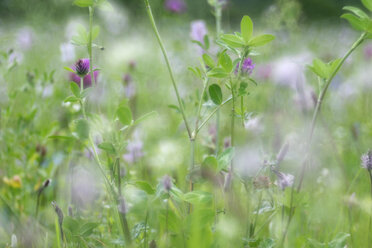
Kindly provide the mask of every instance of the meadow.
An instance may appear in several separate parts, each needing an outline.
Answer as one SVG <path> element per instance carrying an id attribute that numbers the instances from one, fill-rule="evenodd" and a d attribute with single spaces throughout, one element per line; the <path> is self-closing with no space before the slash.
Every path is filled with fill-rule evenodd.
<path id="1" fill-rule="evenodd" d="M 234 0 L 205 0 L 204 19 L 191 14 L 193 0 L 138 0 L 132 8 L 110 0 L 66 0 L 57 3 L 69 7 L 63 21 L 30 14 L 25 18 L 0 18 L 0 247 L 12 248 L 118 247 L 168 248 L 293 247 L 333 248 L 372 247 L 372 82 L 370 69 L 372 65 L 372 0 L 363 0 L 339 10 L 343 15 L 325 20 L 304 20 L 300 0 L 278 0 L 258 14 L 234 4 Z"/>

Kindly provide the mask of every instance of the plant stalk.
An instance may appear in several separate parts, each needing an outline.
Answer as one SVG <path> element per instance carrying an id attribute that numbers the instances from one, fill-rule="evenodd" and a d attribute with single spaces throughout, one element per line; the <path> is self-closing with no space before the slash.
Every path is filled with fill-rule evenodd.
<path id="1" fill-rule="evenodd" d="M 92 85 L 95 85 L 95 81 L 93 69 L 93 63 L 92 46 L 92 38 L 93 20 L 94 9 L 93 7 L 89 7 L 89 40 L 88 47 L 89 59 L 90 73 Z"/>
<path id="2" fill-rule="evenodd" d="M 149 0 L 144 0 L 145 3 L 148 16 L 152 25 L 152 27 L 158 42 L 164 57 L 167 67 L 171 80 L 177 98 L 180 111 L 183 118 L 184 123 L 186 127 L 189 138 L 192 138 L 192 134 L 187 120 L 180 95 L 178 89 L 173 72 L 169 60 L 165 47 L 158 30 L 152 13 L 151 7 L 149 3 Z"/>
<path id="3" fill-rule="evenodd" d="M 319 96 L 314 112 L 310 128 L 310 130 L 307 142 L 307 153 L 302 164 L 297 192 L 299 193 L 301 190 L 307 163 L 309 158 L 310 150 L 311 145 L 316 124 L 321 108 L 324 98 L 331 83 L 334 78 L 346 60 L 365 39 L 368 33 L 364 32 L 353 44 L 343 57 L 331 75 L 326 81 L 324 86 Z M 290 204 L 290 210 L 287 225 L 283 232 L 282 239 L 282 245 L 283 245 L 294 213 L 293 200 L 294 195 L 295 187 L 292 187 L 291 197 Z"/>

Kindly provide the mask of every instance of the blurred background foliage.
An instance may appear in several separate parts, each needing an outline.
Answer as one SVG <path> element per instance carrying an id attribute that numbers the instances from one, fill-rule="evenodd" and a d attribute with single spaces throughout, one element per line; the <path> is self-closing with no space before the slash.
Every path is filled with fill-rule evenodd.
<path id="1" fill-rule="evenodd" d="M 361 6 L 360 1 L 350 0 L 259 0 L 230 0 L 229 6 L 227 12 L 232 21 L 238 21 L 241 16 L 247 13 L 252 16 L 258 16 L 271 8 L 284 5 L 290 6 L 297 5 L 301 8 L 303 15 L 302 17 L 304 21 L 316 20 L 331 20 L 338 19 L 336 17 L 341 15 L 343 6 L 348 5 Z M 35 22 L 39 21 L 42 22 L 54 20 L 63 20 L 66 16 L 80 11 L 71 4 L 69 4 L 70 0 L 49 0 L 45 1 L 37 0 L 0 0 L 0 21 L 5 22 L 10 19 L 20 21 L 24 19 Z M 184 17 L 189 19 L 200 18 L 208 18 L 212 19 L 213 17 L 206 1 L 194 0 L 186 0 L 188 10 Z M 129 10 L 128 12 L 134 17 L 143 18 L 144 14 L 143 5 L 143 1 L 137 0 L 115 0 L 117 4 L 127 7 Z M 151 2 L 156 12 L 165 11 L 163 7 L 164 0 L 155 0 Z M 291 8 L 282 14 L 289 15 L 293 15 L 297 8 Z"/>

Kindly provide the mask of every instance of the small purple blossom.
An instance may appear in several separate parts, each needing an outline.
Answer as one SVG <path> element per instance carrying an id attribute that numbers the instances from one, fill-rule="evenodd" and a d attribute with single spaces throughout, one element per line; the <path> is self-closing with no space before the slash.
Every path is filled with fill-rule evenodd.
<path id="1" fill-rule="evenodd" d="M 254 65 L 251 58 L 246 58 L 248 59 L 245 59 L 242 66 L 241 71 L 244 74 L 248 74 L 248 75 L 252 73 L 254 68 L 255 68 L 255 63 Z M 235 72 L 237 74 L 239 72 L 240 62 L 239 62 L 236 67 Z"/>
<path id="2" fill-rule="evenodd" d="M 364 52 L 364 56 L 366 60 L 370 60 L 372 57 L 372 47 L 371 45 L 367 45 L 364 49 L 363 54 Z"/>
<path id="3" fill-rule="evenodd" d="M 165 3 L 165 8 L 169 11 L 175 13 L 182 13 L 186 11 L 186 5 L 184 1 L 185 0 L 166 0 Z"/>
<path id="4" fill-rule="evenodd" d="M 192 39 L 200 42 L 203 44 L 204 44 L 204 36 L 207 35 L 208 32 L 206 24 L 203 20 L 197 20 L 192 22 L 191 23 L 191 30 L 190 35 Z"/>
<path id="5" fill-rule="evenodd" d="M 224 144 L 223 142 L 224 146 L 225 150 L 226 149 L 231 147 L 231 138 L 230 137 L 226 137 L 224 140 Z"/>
<path id="6" fill-rule="evenodd" d="M 368 170 L 372 170 L 372 150 L 369 150 L 369 151 L 361 156 L 361 163 L 362 167 Z"/>
<path id="7" fill-rule="evenodd" d="M 164 188 L 168 193 L 171 190 L 172 186 L 172 178 L 170 176 L 166 175 L 162 178 L 162 183 Z"/>
<path id="8" fill-rule="evenodd" d="M 83 81 L 84 87 L 85 88 L 91 87 L 92 83 L 91 76 L 89 73 L 89 68 L 90 64 L 89 63 L 89 59 L 79 59 L 76 63 L 72 68 L 72 69 L 76 71 L 76 73 L 70 72 L 69 76 L 70 80 L 78 84 L 80 88 L 80 77 L 84 77 Z M 98 71 L 94 71 L 93 73 L 95 81 L 96 83 L 99 72 Z"/>
<path id="9" fill-rule="evenodd" d="M 89 72 L 90 64 L 89 59 L 85 59 L 80 59 L 76 62 L 74 66 L 74 70 L 75 70 L 77 75 L 81 77 L 82 77 L 88 74 Z"/>
<path id="10" fill-rule="evenodd" d="M 21 49 L 26 50 L 30 49 L 32 45 L 34 36 L 33 32 L 31 28 L 26 27 L 21 29 L 20 29 L 17 34 L 17 43 L 20 47 Z"/>
<path id="11" fill-rule="evenodd" d="M 129 163 L 135 164 L 140 158 L 144 156 L 143 147 L 143 143 L 138 136 L 135 132 L 134 139 L 128 143 L 126 150 L 127 148 L 127 153 L 123 155 L 123 158 Z"/>
<path id="12" fill-rule="evenodd" d="M 283 190 L 287 187 L 291 187 L 293 184 L 294 180 L 294 176 L 290 174 L 286 174 L 281 172 L 276 172 L 277 178 L 277 183 L 278 187 L 282 189 Z"/>

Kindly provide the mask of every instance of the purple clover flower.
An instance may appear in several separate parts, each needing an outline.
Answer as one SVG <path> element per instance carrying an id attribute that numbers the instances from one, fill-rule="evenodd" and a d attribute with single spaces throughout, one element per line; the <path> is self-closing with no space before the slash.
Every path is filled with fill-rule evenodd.
<path id="1" fill-rule="evenodd" d="M 129 99 L 135 96 L 136 94 L 136 87 L 133 81 L 133 79 L 131 75 L 130 74 L 126 74 L 123 76 L 124 88 L 126 97 Z"/>
<path id="2" fill-rule="evenodd" d="M 362 167 L 368 170 L 372 170 L 372 152 L 370 149 L 369 151 L 361 156 L 361 163 Z"/>
<path id="3" fill-rule="evenodd" d="M 70 80 L 74 82 L 80 86 L 80 78 L 83 77 L 84 77 L 83 81 L 84 87 L 85 88 L 91 87 L 92 83 L 91 76 L 89 73 L 90 63 L 89 64 L 89 59 L 85 58 L 86 59 L 79 59 L 72 68 L 75 72 L 76 73 L 70 72 L 69 76 Z M 95 81 L 97 81 L 97 78 L 99 73 L 98 71 L 94 71 L 93 73 Z"/>
<path id="4" fill-rule="evenodd" d="M 245 59 L 242 66 L 241 71 L 243 74 L 247 74 L 248 75 L 252 73 L 254 68 L 255 68 L 255 64 L 253 64 L 253 62 L 251 58 L 246 58 L 248 59 Z M 240 61 L 237 65 L 235 70 L 235 74 L 238 74 L 240 65 Z"/>
<path id="5" fill-rule="evenodd" d="M 89 72 L 90 62 L 89 64 L 89 59 L 80 59 L 75 63 L 74 67 L 74 71 L 75 69 L 77 75 L 82 77 L 88 74 Z"/>
<path id="6" fill-rule="evenodd" d="M 135 132 L 134 137 L 128 144 L 126 148 L 127 152 L 127 153 L 123 155 L 123 158 L 129 163 L 133 164 L 137 162 L 141 158 L 144 156 L 143 147 L 143 143 L 139 137 L 138 133 L 136 133 Z"/>
<path id="7" fill-rule="evenodd" d="M 286 174 L 281 172 L 276 172 L 277 178 L 277 183 L 278 187 L 282 189 L 283 190 L 288 187 L 291 187 L 293 184 L 294 180 L 294 176 L 290 174 Z"/>
<path id="8" fill-rule="evenodd" d="M 165 3 L 165 8 L 169 11 L 175 13 L 182 13 L 186 11 L 186 5 L 184 1 L 185 0 L 166 0 Z"/>
<path id="9" fill-rule="evenodd" d="M 203 20 L 197 20 L 192 22 L 191 23 L 191 30 L 190 35 L 192 39 L 200 42 L 203 44 L 204 44 L 204 36 L 207 35 L 208 32 L 206 24 Z"/>
<path id="10" fill-rule="evenodd" d="M 166 175 L 162 178 L 162 183 L 164 188 L 166 192 L 169 192 L 171 190 L 172 186 L 172 178 L 170 176 Z"/>

